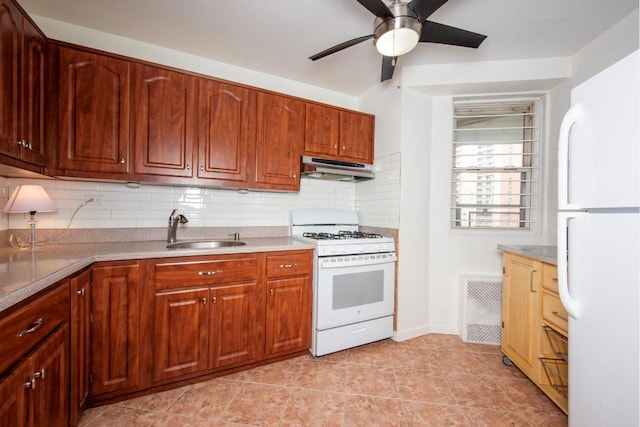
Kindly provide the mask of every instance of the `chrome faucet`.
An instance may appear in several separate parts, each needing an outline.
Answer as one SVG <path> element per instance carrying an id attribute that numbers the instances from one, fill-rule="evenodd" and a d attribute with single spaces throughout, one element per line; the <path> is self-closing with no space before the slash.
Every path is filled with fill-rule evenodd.
<path id="1" fill-rule="evenodd" d="M 177 228 L 178 224 L 183 224 L 188 223 L 188 219 L 184 215 L 180 214 L 176 216 L 175 215 L 178 209 L 174 209 L 170 215 L 168 221 L 168 228 L 167 243 L 176 243 L 176 238 Z"/>

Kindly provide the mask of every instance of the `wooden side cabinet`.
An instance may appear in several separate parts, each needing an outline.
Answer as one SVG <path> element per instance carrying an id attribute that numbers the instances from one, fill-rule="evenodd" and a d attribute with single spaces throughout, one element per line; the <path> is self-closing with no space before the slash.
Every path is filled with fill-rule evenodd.
<path id="1" fill-rule="evenodd" d="M 307 250 L 302 252 L 289 252 L 268 254 L 266 264 L 267 287 L 266 330 L 266 357 L 297 351 L 301 351 L 310 348 L 311 342 L 312 271 L 312 252 Z"/>
<path id="2" fill-rule="evenodd" d="M 91 303 L 92 317 L 92 375 L 91 394 L 93 398 L 110 393 L 120 393 L 136 390 L 140 382 L 139 368 L 140 326 L 140 269 L 137 262 L 103 263 L 94 265 L 92 269 L 92 299 Z"/>
<path id="3" fill-rule="evenodd" d="M 503 279 L 503 320 L 502 351 L 507 356 L 526 374 L 536 383 L 538 380 L 538 347 L 539 337 L 538 316 L 541 287 L 542 264 L 538 261 L 509 253 L 504 253 L 503 258 L 505 272 Z"/>

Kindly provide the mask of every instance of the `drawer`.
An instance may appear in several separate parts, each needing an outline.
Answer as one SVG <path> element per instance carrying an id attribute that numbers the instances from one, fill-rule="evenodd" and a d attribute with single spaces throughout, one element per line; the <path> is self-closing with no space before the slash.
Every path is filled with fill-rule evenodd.
<path id="1" fill-rule="evenodd" d="M 299 252 L 285 253 L 277 255 L 267 255 L 267 277 L 270 278 L 284 277 L 304 275 L 311 275 L 313 270 L 312 251 L 307 251 L 305 252 Z"/>
<path id="2" fill-rule="evenodd" d="M 558 293 L 557 273 L 557 267 L 553 265 L 547 264 L 543 264 L 542 269 L 542 285 L 544 289 L 547 289 L 553 292 Z"/>
<path id="3" fill-rule="evenodd" d="M 542 297 L 542 316 L 545 321 L 558 328 L 566 334 L 568 330 L 568 315 L 561 302 L 557 294 L 553 294 L 543 290 Z"/>
<path id="4" fill-rule="evenodd" d="M 59 326 L 68 321 L 70 314 L 70 294 L 68 282 L 46 294 L 0 321 L 0 374 L 25 355 Z"/>
<path id="5" fill-rule="evenodd" d="M 255 254 L 229 257 L 227 256 L 218 258 L 210 257 L 205 259 L 189 260 L 184 259 L 176 260 L 158 261 L 154 266 L 154 283 L 156 289 L 179 288 L 190 287 L 197 285 L 215 286 L 217 284 L 224 284 L 241 282 L 256 281 L 258 276 L 258 260 Z"/>

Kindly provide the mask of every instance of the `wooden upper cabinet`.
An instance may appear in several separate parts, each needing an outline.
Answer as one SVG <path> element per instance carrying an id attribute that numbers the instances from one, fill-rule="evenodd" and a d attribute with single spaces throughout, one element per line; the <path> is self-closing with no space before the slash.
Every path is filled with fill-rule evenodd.
<path id="1" fill-rule="evenodd" d="M 320 155 L 337 156 L 339 147 L 340 123 L 340 111 L 331 107 L 318 104 L 306 103 L 305 133 L 304 148 L 306 154 L 313 155 Z"/>
<path id="2" fill-rule="evenodd" d="M 37 166 L 44 166 L 44 139 L 45 119 L 44 115 L 45 71 L 45 57 L 46 41 L 44 37 L 10 0 L 0 0 L 0 54 L 2 58 L 0 65 L 0 153 Z"/>
<path id="3" fill-rule="evenodd" d="M 19 136 L 19 113 L 20 107 L 19 102 L 21 82 L 20 77 L 20 55 L 22 24 L 22 17 L 17 7 L 9 0 L 0 0 L 0 55 L 1 59 L 0 64 L 0 151 L 4 154 L 14 157 L 18 157 L 20 153 Z"/>
<path id="4" fill-rule="evenodd" d="M 104 55 L 100 55 L 63 47 L 59 47 L 59 125 L 58 168 L 79 171 L 114 173 L 125 173 L 129 171 L 129 121 L 130 89 L 130 64 L 126 61 Z"/>
<path id="5" fill-rule="evenodd" d="M 374 117 L 369 115 L 346 111 L 340 111 L 340 137 L 339 156 L 345 160 L 350 160 L 372 164 L 373 160 L 374 126 Z"/>
<path id="6" fill-rule="evenodd" d="M 304 126 L 305 102 L 291 98 L 259 91 L 257 101 L 256 170 L 256 188 L 275 189 L 298 191 L 300 183 L 300 171 L 302 147 L 304 136 Z"/>
<path id="7" fill-rule="evenodd" d="M 149 174 L 180 177 L 193 177 L 193 148 L 195 144 L 196 126 L 196 80 L 193 76 L 156 67 L 134 64 L 133 77 L 134 94 L 132 111 L 134 127 L 134 174 Z"/>
<path id="8" fill-rule="evenodd" d="M 24 69 L 22 87 L 21 133 L 20 140 L 22 141 L 20 158 L 30 163 L 44 166 L 45 120 L 45 94 L 46 40 L 28 20 L 24 19 L 24 23 L 22 43 L 22 62 Z"/>
<path id="9" fill-rule="evenodd" d="M 374 117 L 367 114 L 337 109 L 337 108 L 320 104 L 306 103 L 304 154 L 311 156 L 320 156 L 334 159 L 372 164 L 373 158 Z"/>
<path id="10" fill-rule="evenodd" d="M 253 170 L 248 167 L 254 163 L 255 153 L 256 93 L 250 89 L 211 80 L 201 79 L 199 87 L 199 119 L 198 166 L 197 177 L 202 178 L 228 181 L 232 184 L 241 183 L 246 183 L 253 179 Z"/>

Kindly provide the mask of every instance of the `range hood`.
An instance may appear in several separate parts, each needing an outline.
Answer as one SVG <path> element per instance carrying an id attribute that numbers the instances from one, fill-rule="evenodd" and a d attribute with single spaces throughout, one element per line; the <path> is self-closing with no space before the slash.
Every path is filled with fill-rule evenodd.
<path id="1" fill-rule="evenodd" d="M 352 181 L 360 181 L 374 178 L 373 165 L 329 159 L 325 159 L 311 156 L 302 156 L 302 176 L 304 177 L 327 180 Z"/>

